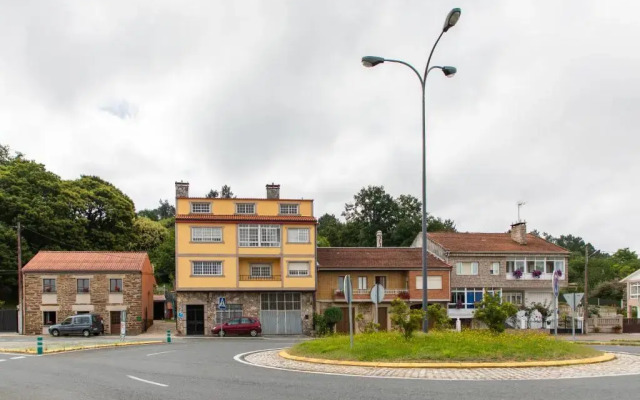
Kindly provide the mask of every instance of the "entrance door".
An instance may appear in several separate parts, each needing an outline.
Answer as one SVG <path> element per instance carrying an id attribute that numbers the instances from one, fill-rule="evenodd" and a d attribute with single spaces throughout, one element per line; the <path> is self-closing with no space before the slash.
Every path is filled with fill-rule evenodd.
<path id="1" fill-rule="evenodd" d="M 348 318 L 349 314 L 349 310 L 348 307 L 340 307 L 340 308 L 342 312 L 342 319 L 336 325 L 336 332 L 341 333 L 349 333 L 349 322 Z M 354 322 L 354 333 L 356 332 L 355 317 L 355 310 L 356 309 L 352 310 L 352 319 Z"/>
<path id="2" fill-rule="evenodd" d="M 204 305 L 186 305 L 187 317 L 187 335 L 204 335 Z"/>
<path id="3" fill-rule="evenodd" d="M 121 311 L 111 311 L 110 314 L 110 333 L 113 334 L 120 334 L 121 324 Z"/>
<path id="4" fill-rule="evenodd" d="M 388 330 L 387 317 L 387 308 L 379 307 L 378 310 L 378 323 L 380 326 L 380 331 L 386 331 Z"/>
<path id="5" fill-rule="evenodd" d="M 155 301 L 154 304 L 154 312 L 153 317 L 154 315 L 154 320 L 160 320 L 164 319 L 164 301 Z"/>

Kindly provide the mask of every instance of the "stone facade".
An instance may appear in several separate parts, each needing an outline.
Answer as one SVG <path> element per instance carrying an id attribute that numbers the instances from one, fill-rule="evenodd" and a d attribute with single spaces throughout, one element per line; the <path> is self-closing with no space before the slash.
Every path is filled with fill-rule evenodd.
<path id="1" fill-rule="evenodd" d="M 142 287 L 142 275 L 138 273 L 24 273 L 25 301 L 25 334 L 44 334 L 44 311 L 56 311 L 56 323 L 60 323 L 66 318 L 79 312 L 90 312 L 99 314 L 103 319 L 106 334 L 110 333 L 110 311 L 127 310 L 127 335 L 134 335 L 142 333 L 147 319 L 146 326 L 150 326 L 153 322 L 153 309 L 143 310 Z M 90 282 L 90 288 L 89 293 L 77 293 L 77 279 L 87 278 Z M 109 288 L 111 278 L 116 279 L 122 279 L 121 293 L 110 293 Z M 45 292 L 43 286 L 43 279 L 55 279 L 56 285 L 56 292 Z"/>
<path id="2" fill-rule="evenodd" d="M 211 331 L 215 324 L 214 323 L 216 317 L 218 298 L 225 297 L 227 305 L 234 304 L 241 304 L 243 316 L 256 318 L 260 319 L 261 301 L 261 292 L 247 291 L 179 291 L 176 295 L 176 299 L 177 313 L 182 313 L 184 318 L 177 318 L 177 331 L 179 335 L 186 335 L 187 331 L 186 310 L 187 305 L 204 305 L 204 335 L 211 335 Z M 303 333 L 309 335 L 312 329 L 312 321 L 314 302 L 314 296 L 312 292 L 301 292 L 301 313 Z"/>

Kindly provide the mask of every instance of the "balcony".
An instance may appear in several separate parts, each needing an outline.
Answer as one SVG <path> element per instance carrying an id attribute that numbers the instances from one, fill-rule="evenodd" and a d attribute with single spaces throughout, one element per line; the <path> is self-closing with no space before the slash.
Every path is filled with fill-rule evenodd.
<path id="1" fill-rule="evenodd" d="M 408 289 L 385 289 L 385 294 L 384 301 L 391 301 L 397 298 L 406 299 L 410 299 Z M 370 299 L 370 295 L 372 288 L 367 289 L 353 289 L 353 298 L 359 300 L 366 299 Z M 335 289 L 333 296 L 334 300 L 344 300 L 345 298 L 343 291 L 339 289 Z"/>
<path id="2" fill-rule="evenodd" d="M 240 281 L 280 281 L 282 276 L 278 275 L 264 276 L 244 275 L 240 275 L 239 278 Z"/>

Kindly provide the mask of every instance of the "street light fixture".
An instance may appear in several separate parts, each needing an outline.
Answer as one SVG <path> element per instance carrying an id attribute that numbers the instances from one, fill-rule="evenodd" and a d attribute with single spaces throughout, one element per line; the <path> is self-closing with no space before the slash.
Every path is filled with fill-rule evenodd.
<path id="1" fill-rule="evenodd" d="M 446 77 L 453 77 L 457 71 L 455 67 L 449 66 L 437 66 L 429 67 L 433 53 L 443 34 L 456 25 L 461 15 L 461 10 L 458 8 L 454 8 L 448 14 L 441 32 L 434 44 L 429 55 L 426 67 L 422 76 L 413 66 L 406 62 L 400 60 L 386 59 L 382 57 L 372 56 L 366 56 L 362 58 L 362 65 L 368 68 L 374 67 L 385 62 L 390 62 L 402 64 L 410 68 L 417 76 L 420 82 L 422 91 L 422 239 L 422 302 L 422 308 L 425 315 L 422 328 L 424 332 L 428 332 L 428 320 L 426 316 L 428 301 L 427 275 L 428 269 L 427 235 L 426 202 L 426 131 L 425 96 L 426 80 L 430 71 L 434 69 L 440 69 Z"/>

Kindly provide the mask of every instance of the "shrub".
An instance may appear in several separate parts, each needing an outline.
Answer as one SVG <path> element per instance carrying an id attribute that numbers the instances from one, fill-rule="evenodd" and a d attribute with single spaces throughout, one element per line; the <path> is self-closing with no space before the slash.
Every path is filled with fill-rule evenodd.
<path id="1" fill-rule="evenodd" d="M 329 331 L 324 315 L 314 313 L 313 317 L 313 321 L 314 329 L 316 333 L 317 336 L 322 336 L 326 335 Z"/>
<path id="2" fill-rule="evenodd" d="M 594 333 L 600 333 L 601 329 L 600 327 L 594 327 L 593 329 Z"/>
<path id="3" fill-rule="evenodd" d="M 391 304 L 391 321 L 403 335 L 406 340 L 410 339 L 412 336 L 414 331 L 419 329 L 425 316 L 424 310 L 418 309 L 409 309 L 408 305 L 401 299 L 395 299 Z"/>
<path id="4" fill-rule="evenodd" d="M 427 317 L 429 322 L 429 326 L 437 330 L 447 329 L 450 328 L 450 320 L 447 313 L 447 310 L 439 304 L 432 304 L 427 307 Z"/>
<path id="5" fill-rule="evenodd" d="M 612 328 L 615 333 L 620 333 L 622 331 L 622 327 L 621 325 L 617 325 Z"/>
<path id="6" fill-rule="evenodd" d="M 335 324 L 341 321 L 343 317 L 342 310 L 337 307 L 328 307 L 324 312 L 324 319 L 330 332 L 333 332 Z"/>
<path id="7" fill-rule="evenodd" d="M 507 319 L 513 316 L 518 312 L 518 308 L 514 305 L 507 302 L 501 304 L 499 295 L 494 295 L 487 293 L 478 305 L 478 308 L 475 312 L 474 317 L 485 324 L 494 333 L 502 333 L 505 329 L 505 323 Z"/>

